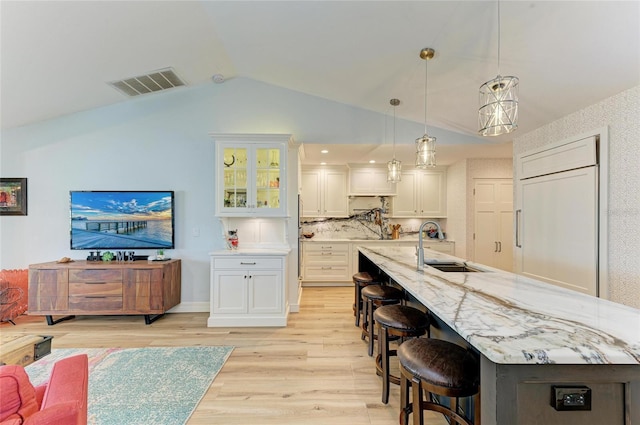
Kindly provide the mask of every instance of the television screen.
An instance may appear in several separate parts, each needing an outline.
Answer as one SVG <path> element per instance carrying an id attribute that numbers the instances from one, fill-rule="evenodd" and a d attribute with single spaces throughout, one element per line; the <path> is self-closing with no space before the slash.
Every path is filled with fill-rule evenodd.
<path id="1" fill-rule="evenodd" d="M 174 248 L 174 191 L 70 191 L 71 215 L 71 249 L 105 249 L 121 250 Z"/>

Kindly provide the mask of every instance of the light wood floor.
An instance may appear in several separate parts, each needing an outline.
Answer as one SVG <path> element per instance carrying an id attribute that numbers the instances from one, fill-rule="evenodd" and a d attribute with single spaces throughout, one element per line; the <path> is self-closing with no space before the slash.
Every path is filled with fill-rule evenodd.
<path id="1" fill-rule="evenodd" d="M 381 403 L 381 378 L 375 375 L 374 360 L 367 355 L 365 342 L 361 341 L 359 329 L 355 328 L 352 308 L 354 288 L 340 287 L 304 287 L 300 312 L 291 314 L 287 328 L 210 328 L 206 326 L 208 313 L 191 313 L 169 314 L 149 326 L 145 325 L 142 317 L 124 316 L 82 316 L 48 327 L 43 316 L 22 316 L 16 319 L 16 327 L 4 322 L 0 327 L 1 333 L 53 335 L 53 348 L 232 345 L 235 349 L 187 424 L 272 424 L 389 425 L 398 423 L 399 409 L 399 387 L 392 384 L 388 406 Z M 425 419 L 428 424 L 446 424 L 440 417 L 426 414 Z"/>

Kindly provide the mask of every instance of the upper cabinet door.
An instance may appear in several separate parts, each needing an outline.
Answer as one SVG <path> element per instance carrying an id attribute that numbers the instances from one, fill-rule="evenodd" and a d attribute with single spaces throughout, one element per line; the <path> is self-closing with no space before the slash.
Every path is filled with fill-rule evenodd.
<path id="1" fill-rule="evenodd" d="M 387 169 L 379 167 L 363 167 L 351 166 L 349 173 L 350 178 L 349 195 L 354 196 L 371 196 L 392 195 L 396 195 L 396 184 L 387 182 Z"/>
<path id="2" fill-rule="evenodd" d="M 309 168 L 303 169 L 301 173 L 302 187 L 301 195 L 302 199 L 302 217 L 348 217 L 348 211 L 347 180 L 348 176 L 346 168 L 340 167 L 322 167 L 318 168 Z"/>
<path id="3" fill-rule="evenodd" d="M 446 170 L 438 169 L 430 170 L 407 170 L 402 173 L 402 180 L 397 184 L 397 195 L 393 200 L 393 217 L 411 217 L 434 218 L 446 217 Z"/>
<path id="4" fill-rule="evenodd" d="M 285 143 L 261 142 L 252 141 L 244 143 L 239 141 L 229 142 L 217 142 L 216 199 L 216 215 L 221 216 L 232 216 L 263 217 L 286 216 L 286 157 L 287 149 Z"/>

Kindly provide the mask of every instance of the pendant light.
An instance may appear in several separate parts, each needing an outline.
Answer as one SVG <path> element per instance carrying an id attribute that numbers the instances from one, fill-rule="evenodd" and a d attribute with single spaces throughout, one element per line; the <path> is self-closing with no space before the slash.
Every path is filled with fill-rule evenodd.
<path id="1" fill-rule="evenodd" d="M 424 102 L 424 122 L 425 130 L 424 135 L 420 138 L 416 139 L 416 161 L 415 166 L 422 169 L 436 166 L 435 148 L 436 138 L 432 137 L 427 134 L 427 91 L 428 69 L 427 62 L 434 57 L 435 52 L 434 49 L 428 48 L 423 48 L 420 52 L 420 56 L 425 62 L 425 79 Z"/>
<path id="2" fill-rule="evenodd" d="M 508 76 L 504 77 L 500 75 L 500 2 L 498 2 L 498 75 L 493 79 L 484 83 L 480 88 L 479 93 L 479 133 L 483 136 L 495 136 L 509 133 L 517 129 L 518 113 L 518 92 L 519 78 L 512 76 Z"/>
<path id="3" fill-rule="evenodd" d="M 388 170 L 387 181 L 391 183 L 396 183 L 401 181 L 401 170 L 402 166 L 401 162 L 395 158 L 395 150 L 396 128 L 396 106 L 400 104 L 400 100 L 394 98 L 390 100 L 390 103 L 393 107 L 394 114 L 393 125 L 393 159 L 388 162 Z"/>

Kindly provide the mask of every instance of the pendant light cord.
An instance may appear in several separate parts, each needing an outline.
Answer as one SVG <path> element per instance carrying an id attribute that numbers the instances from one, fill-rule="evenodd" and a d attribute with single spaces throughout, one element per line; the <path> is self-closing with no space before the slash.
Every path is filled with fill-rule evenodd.
<path id="1" fill-rule="evenodd" d="M 428 73 L 428 60 L 425 60 L 425 79 L 424 100 L 424 133 L 426 136 L 427 132 L 427 95 Z"/>
<path id="2" fill-rule="evenodd" d="M 393 159 L 395 160 L 395 154 L 396 134 L 396 105 L 394 105 L 393 108 L 393 113 L 394 117 L 393 124 Z"/>
<path id="3" fill-rule="evenodd" d="M 497 28 L 498 26 L 498 53 L 497 57 L 498 61 L 498 76 L 500 76 L 500 51 L 501 45 L 500 47 L 501 42 L 500 23 L 501 19 L 500 14 L 500 1 L 498 0 L 497 3 L 497 7 L 498 23 Z"/>

